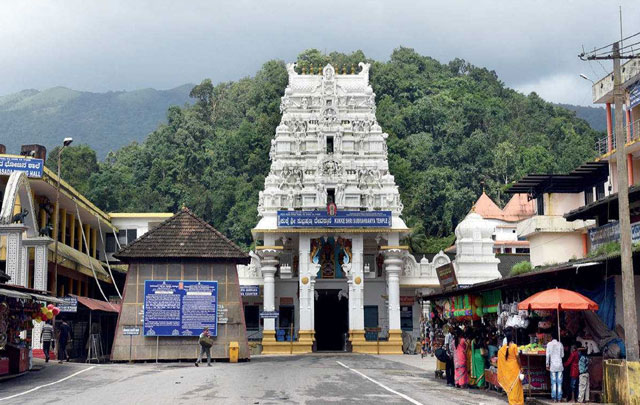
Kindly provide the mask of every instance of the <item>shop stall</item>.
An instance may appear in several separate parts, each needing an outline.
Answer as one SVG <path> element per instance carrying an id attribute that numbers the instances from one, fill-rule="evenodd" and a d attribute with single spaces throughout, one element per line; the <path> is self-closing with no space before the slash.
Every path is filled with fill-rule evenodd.
<path id="1" fill-rule="evenodd" d="M 17 286 L 2 284 L 0 288 L 0 378 L 12 375 L 18 375 L 26 372 L 31 369 L 32 365 L 31 341 L 32 337 L 31 331 L 36 324 L 47 318 L 49 312 L 53 318 L 53 311 L 47 307 L 47 302 L 57 302 L 58 300 L 39 291 Z"/>

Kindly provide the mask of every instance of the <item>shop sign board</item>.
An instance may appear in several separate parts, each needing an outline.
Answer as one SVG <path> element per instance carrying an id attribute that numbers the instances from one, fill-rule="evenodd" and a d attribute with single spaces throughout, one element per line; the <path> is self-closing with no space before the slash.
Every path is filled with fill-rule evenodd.
<path id="1" fill-rule="evenodd" d="M 414 304 L 415 298 L 414 296 L 400 296 L 400 305 L 403 306 L 411 306 Z"/>
<path id="2" fill-rule="evenodd" d="M 607 243 L 612 242 L 619 242 L 620 238 L 620 231 L 619 224 L 617 221 L 611 222 L 596 228 L 589 229 L 588 233 L 591 244 L 591 251 L 595 250 Z M 640 222 L 631 223 L 631 229 L 632 243 L 640 242 Z"/>
<path id="3" fill-rule="evenodd" d="M 280 305 L 294 305 L 294 301 L 293 297 L 280 297 Z"/>
<path id="4" fill-rule="evenodd" d="M 436 269 L 437 276 L 440 284 L 442 288 L 448 288 L 455 287 L 458 285 L 453 263 L 448 263 L 444 265 L 437 268 Z"/>
<path id="5" fill-rule="evenodd" d="M 279 228 L 315 228 L 319 227 L 338 228 L 386 228 L 391 227 L 392 216 L 391 211 L 338 211 L 331 215 L 325 211 L 283 211 L 277 212 L 277 223 Z"/>
<path id="6" fill-rule="evenodd" d="M 242 296 L 259 296 L 259 286 L 257 285 L 243 285 L 245 286 L 240 286 L 241 297 Z"/>
<path id="7" fill-rule="evenodd" d="M 77 312 L 77 308 L 78 302 L 76 297 L 75 297 L 68 296 L 61 299 L 65 302 L 63 304 L 59 304 L 58 307 L 60 311 L 60 312 L 75 313 Z"/>
<path id="8" fill-rule="evenodd" d="M 24 172 L 30 178 L 41 178 L 43 175 L 44 160 L 40 159 L 23 157 L 5 156 L 0 156 L 0 175 L 9 175 L 15 172 Z"/>
<path id="9" fill-rule="evenodd" d="M 217 327 L 218 307 L 217 303 L 218 285 L 217 281 L 190 281 L 168 280 L 145 280 L 144 317 L 143 323 L 144 329 L 144 336 L 198 336 L 207 326 L 212 336 L 217 336 Z"/>
<path id="10" fill-rule="evenodd" d="M 279 317 L 279 312 L 277 311 L 263 311 L 261 312 L 260 313 L 260 317 L 263 318 L 270 319 L 274 319 Z"/>
<path id="11" fill-rule="evenodd" d="M 123 335 L 128 336 L 135 336 L 140 335 L 140 327 L 138 326 L 123 326 Z"/>
<path id="12" fill-rule="evenodd" d="M 640 83 L 637 83 L 636 85 L 632 87 L 629 94 L 630 108 L 633 108 L 640 104 Z"/>

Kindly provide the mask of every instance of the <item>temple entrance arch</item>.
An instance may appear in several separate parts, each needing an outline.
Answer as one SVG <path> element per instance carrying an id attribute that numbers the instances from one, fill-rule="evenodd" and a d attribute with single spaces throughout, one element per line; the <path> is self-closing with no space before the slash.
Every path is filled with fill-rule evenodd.
<path id="1" fill-rule="evenodd" d="M 346 338 L 348 331 L 348 297 L 339 289 L 318 289 L 315 304 L 315 329 L 316 351 L 343 351 L 345 348 Z"/>
<path id="2" fill-rule="evenodd" d="M 38 230 L 30 185 L 27 175 L 23 172 L 13 172 L 9 177 L 4 196 L 0 213 L 0 225 L 8 225 L 12 223 L 16 203 L 19 198 L 21 208 L 24 213 L 26 209 L 27 215 L 22 221 L 26 228 L 27 237 L 34 237 L 38 236 Z"/>

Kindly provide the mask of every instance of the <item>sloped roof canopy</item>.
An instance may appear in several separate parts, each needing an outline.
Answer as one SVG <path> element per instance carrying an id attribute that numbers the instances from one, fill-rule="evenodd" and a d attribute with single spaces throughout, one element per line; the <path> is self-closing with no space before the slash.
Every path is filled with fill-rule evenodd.
<path id="1" fill-rule="evenodd" d="M 514 194 L 503 210 L 503 216 L 504 220 L 509 221 L 519 221 L 524 219 L 529 218 L 535 214 L 534 202 L 528 200 L 527 195 L 522 193 L 517 193 L 519 194 Z"/>
<path id="2" fill-rule="evenodd" d="M 485 219 L 502 219 L 503 215 L 502 211 L 488 195 L 483 191 L 482 195 L 478 199 L 474 205 L 474 212 L 480 215 Z"/>
<path id="3" fill-rule="evenodd" d="M 150 260 L 155 259 L 206 259 L 218 261 L 228 261 L 238 263 L 248 263 L 250 258 L 245 252 L 225 236 L 203 220 L 194 215 L 189 209 L 183 208 L 180 212 L 168 219 L 133 242 L 120 250 L 115 257 L 125 262 Z"/>

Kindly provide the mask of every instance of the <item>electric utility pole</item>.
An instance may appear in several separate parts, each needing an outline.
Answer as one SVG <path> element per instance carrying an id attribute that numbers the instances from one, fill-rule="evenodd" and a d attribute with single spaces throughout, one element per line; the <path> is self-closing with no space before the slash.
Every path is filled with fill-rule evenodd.
<path id="1" fill-rule="evenodd" d="M 640 351 L 638 341 L 637 314 L 632 253 L 628 184 L 627 160 L 625 148 L 627 142 L 623 119 L 623 107 L 625 94 L 622 83 L 621 59 L 631 59 L 639 57 L 634 55 L 621 56 L 620 42 L 612 43 L 612 54 L 597 54 L 595 50 L 591 55 L 587 55 L 583 52 L 579 57 L 584 60 L 613 59 L 614 90 L 616 153 L 616 158 L 618 189 L 618 212 L 620 232 L 621 262 L 623 304 L 626 353 L 628 361 L 640 361 Z"/>

